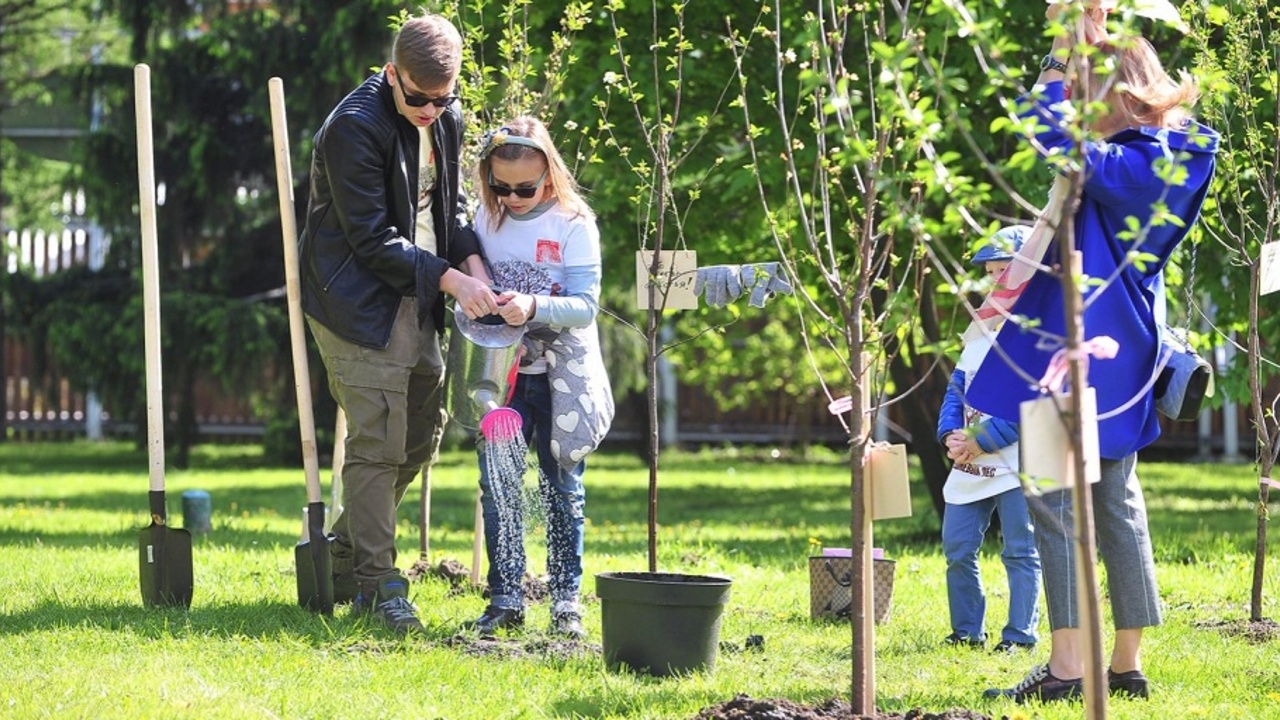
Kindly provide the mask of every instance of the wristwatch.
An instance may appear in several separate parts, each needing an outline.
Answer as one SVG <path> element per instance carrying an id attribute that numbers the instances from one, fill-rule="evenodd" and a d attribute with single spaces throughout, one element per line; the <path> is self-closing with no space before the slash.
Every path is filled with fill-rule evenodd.
<path id="1" fill-rule="evenodd" d="M 1064 63 L 1059 61 L 1051 54 L 1047 54 L 1043 58 L 1040 64 L 1041 71 L 1054 70 L 1064 73 L 1067 71 L 1067 65 Z"/>

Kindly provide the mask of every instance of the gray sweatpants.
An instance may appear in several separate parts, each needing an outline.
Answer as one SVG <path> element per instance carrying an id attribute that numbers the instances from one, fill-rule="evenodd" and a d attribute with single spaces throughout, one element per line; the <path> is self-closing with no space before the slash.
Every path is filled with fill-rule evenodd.
<path id="1" fill-rule="evenodd" d="M 1097 549 L 1106 568 L 1107 587 L 1116 629 L 1131 629 L 1160 625 L 1161 611 L 1144 499 L 1136 473 L 1136 453 L 1122 460 L 1101 460 L 1101 480 L 1091 487 Z M 1027 499 L 1035 528 L 1037 548 L 1040 556 L 1051 630 L 1080 627 L 1075 565 L 1076 551 L 1073 509 L 1073 491 L 1067 489 Z"/>
<path id="2" fill-rule="evenodd" d="M 352 547 L 355 579 L 363 588 L 397 572 L 395 542 L 396 508 L 424 464 L 435 460 L 447 418 L 442 403 L 444 366 L 438 335 L 430 321 L 419 328 L 414 298 L 404 298 L 397 314 L 387 349 L 371 349 L 346 341 L 314 321 L 308 321 L 328 370 L 330 391 L 346 413 L 348 425 L 343 469 L 343 511 L 334 520 L 335 556 Z"/>

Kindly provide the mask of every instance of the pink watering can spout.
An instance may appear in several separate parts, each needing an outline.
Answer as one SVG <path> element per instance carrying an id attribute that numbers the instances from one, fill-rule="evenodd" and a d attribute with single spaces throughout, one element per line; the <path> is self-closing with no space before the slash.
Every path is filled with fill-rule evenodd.
<path id="1" fill-rule="evenodd" d="M 480 422 L 480 432 L 489 443 L 502 442 L 508 442 L 519 436 L 522 426 L 521 414 L 509 407 L 495 407 L 484 415 Z"/>

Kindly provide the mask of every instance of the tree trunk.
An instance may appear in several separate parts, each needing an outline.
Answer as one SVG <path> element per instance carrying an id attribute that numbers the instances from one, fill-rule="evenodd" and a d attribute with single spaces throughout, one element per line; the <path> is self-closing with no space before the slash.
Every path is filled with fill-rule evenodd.
<path id="1" fill-rule="evenodd" d="M 1260 287 L 1260 259 L 1252 265 L 1250 287 L 1248 345 L 1249 386 L 1257 441 L 1255 446 L 1259 454 L 1261 478 L 1269 478 L 1274 465 L 1275 455 L 1272 447 L 1277 441 L 1269 435 L 1268 414 L 1263 411 L 1262 396 L 1264 389 L 1261 373 L 1261 344 L 1257 328 L 1259 316 L 1258 300 Z M 1250 603 L 1250 619 L 1255 622 L 1262 621 L 1263 592 L 1267 547 L 1269 485 L 1265 482 L 1260 482 L 1256 518 L 1256 540 Z"/>
<path id="2" fill-rule="evenodd" d="M 177 416 L 175 429 L 174 446 L 175 451 L 173 463 L 176 468 L 189 468 L 190 450 L 198 438 L 198 425 L 196 417 L 196 374 L 194 369 L 183 368 L 178 374 L 179 386 L 179 397 L 177 405 Z"/>
<path id="3" fill-rule="evenodd" d="M 7 353 L 5 340 L 7 327 L 6 318 L 4 296 L 7 272 L 0 272 L 0 443 L 7 441 L 7 414 L 8 410 L 7 403 Z M 0 255 L 0 259 L 6 256 Z"/>

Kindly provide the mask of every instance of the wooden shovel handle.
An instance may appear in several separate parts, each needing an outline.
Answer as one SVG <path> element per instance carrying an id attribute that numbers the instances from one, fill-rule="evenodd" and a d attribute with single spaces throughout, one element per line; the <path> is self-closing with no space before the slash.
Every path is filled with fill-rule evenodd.
<path id="1" fill-rule="evenodd" d="M 283 85 L 279 76 L 269 79 L 269 90 L 285 271 L 291 346 L 295 380 L 307 498 L 309 504 L 322 502 L 317 449 L 306 342 L 305 326 L 301 304 L 301 293 L 298 267 L 297 238 L 292 176 Z"/>
<path id="2" fill-rule="evenodd" d="M 138 175 L 139 187 L 144 313 L 144 337 L 146 380 L 146 401 L 150 490 L 163 492 L 165 484 L 164 471 L 165 463 L 163 398 L 161 357 L 159 272 L 156 212 L 156 189 L 154 166 L 150 82 L 150 67 L 145 64 L 137 64 L 134 72 Z"/>

